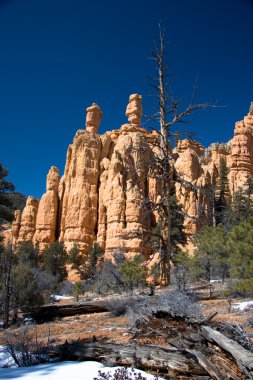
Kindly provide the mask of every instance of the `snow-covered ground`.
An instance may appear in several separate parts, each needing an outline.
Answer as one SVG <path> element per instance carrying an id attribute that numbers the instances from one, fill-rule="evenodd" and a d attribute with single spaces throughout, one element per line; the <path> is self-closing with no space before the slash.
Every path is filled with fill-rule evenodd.
<path id="1" fill-rule="evenodd" d="M 92 380 L 98 376 L 98 371 L 114 373 L 118 367 L 110 368 L 112 367 L 104 367 L 101 363 L 89 361 L 84 362 L 65 362 L 45 364 L 30 367 L 14 368 L 16 367 L 6 368 L 0 368 L 0 380 L 7 380 L 41 380 L 42 376 L 48 380 Z M 9 355 L 5 353 L 3 346 L 0 346 L 0 367 L 7 365 L 13 365 L 13 361 L 10 359 Z M 154 377 L 142 371 L 135 370 L 135 374 L 139 373 L 148 380 L 153 380 Z M 129 380 L 132 373 L 129 368 Z M 159 377 L 160 380 L 164 379 Z"/>
<path id="2" fill-rule="evenodd" d="M 48 380 L 92 380 L 98 376 L 98 371 L 114 373 L 117 367 L 113 368 L 107 367 L 103 367 L 102 363 L 94 362 L 90 362 L 66 362 L 47 364 L 39 365 L 31 367 L 0 369 L 0 380 L 12 380 L 16 379 L 29 380 L 41 380 L 42 376 Z M 154 376 L 148 374 L 142 371 L 135 370 L 135 374 L 139 373 L 148 380 L 153 380 Z M 132 372 L 129 369 L 129 379 L 135 379 L 131 376 Z M 158 378 L 161 380 L 163 378 Z"/>
<path id="3" fill-rule="evenodd" d="M 53 295 L 51 295 L 50 298 L 51 298 L 55 301 L 60 301 L 65 300 L 72 299 L 75 297 L 69 296 Z"/>
<path id="4" fill-rule="evenodd" d="M 0 371 L 3 366 L 13 366 L 14 364 L 14 362 L 10 355 L 5 352 L 5 347 L 0 345 Z M 1 380 L 1 376 L 0 374 L 0 378 Z"/>
<path id="5" fill-rule="evenodd" d="M 242 311 L 246 309 L 247 308 L 253 308 L 253 301 L 246 301 L 242 302 L 235 303 L 232 305 L 232 309 L 238 309 Z"/>

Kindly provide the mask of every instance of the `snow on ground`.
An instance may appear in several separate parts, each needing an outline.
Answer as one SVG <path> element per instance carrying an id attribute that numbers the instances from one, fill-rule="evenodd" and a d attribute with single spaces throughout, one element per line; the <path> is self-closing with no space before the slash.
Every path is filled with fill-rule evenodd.
<path id="1" fill-rule="evenodd" d="M 75 297 L 69 296 L 53 295 L 51 295 L 50 298 L 51 298 L 55 301 L 60 301 L 65 300 L 72 299 Z"/>
<path id="2" fill-rule="evenodd" d="M 48 380 L 92 380 L 98 375 L 98 371 L 114 373 L 117 367 L 113 368 L 107 367 L 103 367 L 102 363 L 94 362 L 66 362 L 47 364 L 39 365 L 31 367 L 13 368 L 0 368 L 0 380 L 41 380 L 42 376 Z M 148 380 L 154 379 L 154 377 L 144 372 L 139 370 L 135 370 L 136 375 L 138 372 Z M 129 379 L 134 379 L 130 375 L 132 373 L 130 369 L 129 372 Z M 158 379 L 163 380 L 162 377 Z"/>
<path id="3" fill-rule="evenodd" d="M 92 361 L 80 362 L 67 362 L 53 363 L 27 367 L 17 368 L 9 354 L 5 353 L 5 346 L 0 346 L 0 380 L 41 380 L 42 376 L 46 377 L 47 380 L 92 380 L 98 375 L 98 371 L 114 373 L 118 367 L 104 367 L 102 363 Z M 148 380 L 153 380 L 154 377 L 142 371 L 135 369 L 135 374 L 139 373 Z M 10 366 L 10 368 L 1 368 L 4 366 Z M 129 368 L 129 375 L 133 373 Z M 133 378 L 129 376 L 129 380 Z M 160 380 L 164 379 L 159 377 Z"/>
<path id="4" fill-rule="evenodd" d="M 235 303 L 232 305 L 232 309 L 238 309 L 242 311 L 246 309 L 247 308 L 253 308 L 253 301 L 246 301 L 242 302 Z"/>
<path id="5" fill-rule="evenodd" d="M 7 352 L 5 352 L 5 347 L 0 345 L 0 371 L 3 366 L 14 366 L 14 362 L 13 360 Z M 1 380 L 1 376 L 0 374 L 0 378 Z"/>

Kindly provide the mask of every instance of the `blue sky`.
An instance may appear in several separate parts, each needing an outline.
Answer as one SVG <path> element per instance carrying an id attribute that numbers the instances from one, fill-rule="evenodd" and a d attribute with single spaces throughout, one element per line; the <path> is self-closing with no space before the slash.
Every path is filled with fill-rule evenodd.
<path id="1" fill-rule="evenodd" d="M 51 165 L 57 166 L 63 175 L 67 147 L 72 141 L 76 131 L 84 127 L 85 108 L 96 101 L 104 111 L 100 132 L 121 127 L 127 120 L 124 115 L 129 95 L 136 92 L 143 95 L 144 113 L 148 113 L 151 100 L 148 96 L 152 91 L 148 84 L 147 76 L 154 75 L 153 62 L 147 58 L 151 55 L 154 40 L 157 36 L 159 20 L 164 24 L 169 45 L 168 59 L 172 66 L 172 75 L 175 80 L 174 92 L 186 102 L 190 97 L 194 80 L 198 78 L 197 102 L 219 102 L 222 108 L 202 112 L 191 118 L 190 130 L 196 133 L 196 139 L 206 146 L 212 142 L 229 140 L 233 134 L 234 123 L 248 112 L 250 102 L 253 98 L 253 0 L 105 0 L 0 0 L 0 115 L 1 137 L 0 160 L 10 171 L 9 179 L 14 182 L 17 191 L 40 198 L 45 189 L 45 177 Z"/>

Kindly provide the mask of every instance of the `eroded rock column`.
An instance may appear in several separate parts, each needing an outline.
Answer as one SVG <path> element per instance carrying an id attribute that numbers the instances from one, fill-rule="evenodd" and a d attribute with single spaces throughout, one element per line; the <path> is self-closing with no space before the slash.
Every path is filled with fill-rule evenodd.
<path id="1" fill-rule="evenodd" d="M 35 232 L 36 224 L 36 220 L 39 204 L 39 200 L 31 196 L 29 196 L 26 201 L 26 205 L 22 213 L 20 228 L 17 241 L 18 243 L 21 242 L 32 241 Z"/>
<path id="2" fill-rule="evenodd" d="M 253 175 L 253 103 L 251 103 L 250 109 L 248 115 L 244 117 L 243 121 L 240 121 L 235 124 L 234 137 L 231 143 L 232 147 L 231 156 L 231 161 L 229 177 L 230 187 L 233 194 L 239 187 L 243 188 L 244 187 L 248 177 Z"/>
<path id="3" fill-rule="evenodd" d="M 101 119 L 102 113 L 98 105 L 94 104 L 87 108 L 86 126 L 86 130 L 79 130 L 76 134 L 72 144 L 68 148 L 66 165 L 64 175 L 61 181 L 60 188 L 61 203 L 60 208 L 61 217 L 60 220 L 60 240 L 64 241 L 65 245 L 68 250 L 77 242 L 82 252 L 86 254 L 90 245 L 96 240 L 97 226 L 98 194 L 99 164 L 101 145 L 100 139 L 97 133 Z"/>
<path id="4" fill-rule="evenodd" d="M 122 126 L 119 131 L 113 131 L 109 133 L 112 142 L 107 157 L 103 157 L 101 164 L 101 169 L 99 195 L 98 242 L 105 250 L 105 257 L 110 259 L 120 253 L 129 256 L 142 252 L 144 236 L 146 230 L 149 226 L 150 216 L 146 218 L 143 206 L 143 201 L 148 192 L 148 179 L 143 178 L 145 166 L 139 164 L 148 162 L 149 155 L 152 153 L 148 143 L 148 132 L 140 127 L 142 113 L 141 96 L 133 93 L 130 97 L 126 112 L 129 119 L 129 123 Z"/>
<path id="5" fill-rule="evenodd" d="M 57 237 L 57 226 L 58 204 L 59 200 L 58 195 L 58 190 L 60 178 L 58 169 L 56 167 L 52 166 L 49 171 L 47 176 L 46 189 L 46 193 L 42 197 L 40 201 L 37 215 L 36 224 L 36 231 L 33 240 L 34 244 L 38 244 L 41 252 L 46 249 L 48 245 L 55 241 Z"/>

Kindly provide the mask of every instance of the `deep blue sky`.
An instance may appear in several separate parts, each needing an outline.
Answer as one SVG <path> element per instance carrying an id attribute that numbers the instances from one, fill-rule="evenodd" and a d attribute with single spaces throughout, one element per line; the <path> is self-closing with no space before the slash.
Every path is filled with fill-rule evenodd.
<path id="1" fill-rule="evenodd" d="M 103 118 L 99 133 L 118 128 L 127 120 L 124 115 L 129 95 L 136 92 L 143 95 L 144 113 L 148 110 L 150 88 L 146 76 L 154 74 L 152 63 L 149 59 L 158 30 L 158 22 L 162 21 L 166 29 L 167 38 L 170 43 L 169 58 L 173 65 L 172 70 L 175 81 L 175 93 L 186 101 L 190 96 L 194 79 L 199 78 L 198 102 L 219 102 L 224 108 L 206 111 L 191 119 L 190 129 L 196 133 L 198 141 L 207 146 L 212 142 L 229 140 L 233 134 L 234 123 L 246 114 L 253 96 L 253 0 L 89 0 L 0 0 L 0 115 L 1 137 L 0 160 L 10 171 L 9 179 L 13 181 L 18 191 L 40 197 L 45 189 L 45 177 L 51 165 L 57 166 L 63 175 L 67 147 L 72 141 L 76 130 L 83 128 L 85 119 L 85 108 L 96 101 L 103 109 Z"/>

